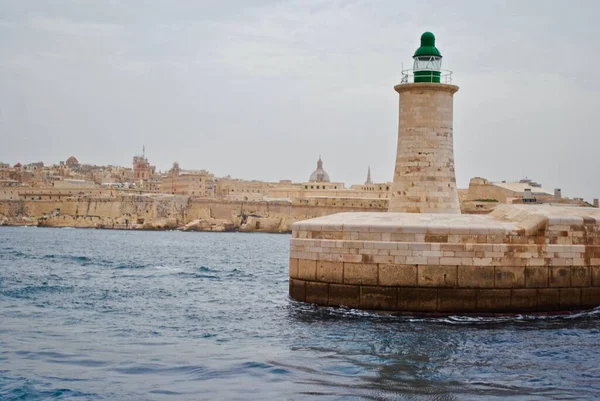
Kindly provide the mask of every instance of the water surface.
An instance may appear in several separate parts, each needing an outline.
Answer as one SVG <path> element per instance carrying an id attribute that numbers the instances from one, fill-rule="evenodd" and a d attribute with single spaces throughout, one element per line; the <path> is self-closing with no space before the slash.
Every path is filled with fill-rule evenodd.
<path id="1" fill-rule="evenodd" d="M 216 233 L 145 232 L 6 227 L 0 228 L 0 400 L 434 400 L 579 400 L 600 399 L 600 311 L 565 317 L 474 318 L 455 316 L 443 318 L 413 318 L 381 315 L 352 310 L 319 307 L 297 303 L 287 298 L 289 235 Z"/>

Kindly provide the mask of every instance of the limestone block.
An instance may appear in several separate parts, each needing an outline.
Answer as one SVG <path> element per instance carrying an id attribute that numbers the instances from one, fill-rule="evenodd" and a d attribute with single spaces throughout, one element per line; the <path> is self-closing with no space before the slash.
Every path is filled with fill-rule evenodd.
<path id="1" fill-rule="evenodd" d="M 560 306 L 561 309 L 579 309 L 581 306 L 581 288 L 560 288 L 559 292 Z"/>
<path id="2" fill-rule="evenodd" d="M 549 269 L 549 287 L 571 287 L 571 271 L 570 267 L 562 266 L 550 266 Z"/>
<path id="3" fill-rule="evenodd" d="M 355 285 L 329 284 L 329 289 L 328 306 L 344 306 L 352 308 L 358 308 L 360 305 L 360 287 Z"/>
<path id="4" fill-rule="evenodd" d="M 581 308 L 594 308 L 600 305 L 600 288 L 582 288 L 581 299 Z"/>
<path id="5" fill-rule="evenodd" d="M 438 304 L 437 309 L 441 312 L 471 312 L 477 309 L 477 294 L 478 290 L 472 289 L 438 289 Z"/>
<path id="6" fill-rule="evenodd" d="M 344 284 L 351 284 L 377 285 L 378 279 L 378 264 L 360 263 L 344 263 Z"/>
<path id="7" fill-rule="evenodd" d="M 592 279 L 592 286 L 595 287 L 600 287 L 600 266 L 592 266 L 590 267 Z"/>
<path id="8" fill-rule="evenodd" d="M 419 265 L 417 264 L 427 265 L 428 261 L 428 258 L 425 256 L 407 256 L 406 259 L 406 264 L 410 264 Z"/>
<path id="9" fill-rule="evenodd" d="M 440 288 L 457 287 L 457 266 L 436 266 L 418 265 L 418 275 L 417 273 L 418 286 L 427 287 L 436 287 Z"/>
<path id="10" fill-rule="evenodd" d="M 301 302 L 305 302 L 306 292 L 306 282 L 302 280 L 290 279 L 289 282 L 289 292 L 291 297 L 296 300 Z"/>
<path id="11" fill-rule="evenodd" d="M 495 266 L 495 288 L 521 288 L 525 287 L 525 267 L 505 266 Z"/>
<path id="12" fill-rule="evenodd" d="M 401 286 L 399 287 L 413 286 L 417 286 L 417 265 L 384 264 L 379 264 L 379 285 L 386 286 Z"/>
<path id="13" fill-rule="evenodd" d="M 589 266 L 571 266 L 571 287 L 591 287 L 591 275 Z"/>
<path id="14" fill-rule="evenodd" d="M 437 310 L 437 289 L 433 288 L 398 288 L 398 298 L 397 303 L 399 311 L 424 312 L 431 312 Z"/>
<path id="15" fill-rule="evenodd" d="M 494 266 L 458 266 L 457 271 L 457 277 L 458 287 L 463 288 L 494 288 Z"/>
<path id="16" fill-rule="evenodd" d="M 343 283 L 343 263 L 337 262 L 317 261 L 317 281 L 331 283 Z"/>
<path id="17" fill-rule="evenodd" d="M 477 291 L 477 310 L 484 312 L 503 312 L 511 310 L 511 294 L 510 290 L 504 289 L 482 289 Z M 492 274 L 492 281 L 493 279 L 493 272 Z"/>
<path id="18" fill-rule="evenodd" d="M 522 311 L 527 312 L 536 311 L 537 307 L 537 289 L 511 289 L 511 309 L 514 311 Z"/>
<path id="19" fill-rule="evenodd" d="M 360 286 L 360 308 L 376 310 L 387 310 L 389 311 L 396 310 L 397 305 L 397 289 L 393 287 L 369 286 Z"/>
<path id="20" fill-rule="evenodd" d="M 304 280 L 316 281 L 316 261 L 314 260 L 299 259 L 298 264 L 298 278 Z"/>
<path id="21" fill-rule="evenodd" d="M 289 265 L 289 276 L 293 278 L 298 278 L 298 259 L 292 258 L 290 258 Z"/>
<path id="22" fill-rule="evenodd" d="M 544 288 L 548 287 L 549 283 L 549 268 L 546 266 L 526 266 L 525 269 L 525 287 L 530 288 Z"/>
<path id="23" fill-rule="evenodd" d="M 556 310 L 560 310 L 560 296 L 558 288 L 549 288 L 541 289 L 541 288 L 536 290 L 537 292 L 537 310 L 541 312 L 548 311 Z"/>
<path id="24" fill-rule="evenodd" d="M 323 305 L 328 305 L 328 284 L 324 283 L 314 282 L 306 282 L 306 289 L 305 302 L 318 304 Z"/>

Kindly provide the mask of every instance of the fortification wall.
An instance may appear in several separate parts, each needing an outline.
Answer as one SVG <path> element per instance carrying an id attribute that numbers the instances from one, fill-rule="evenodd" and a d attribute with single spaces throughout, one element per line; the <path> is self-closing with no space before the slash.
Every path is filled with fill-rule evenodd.
<path id="1" fill-rule="evenodd" d="M 250 202 L 166 195 L 127 195 L 114 198 L 81 197 L 58 200 L 0 200 L 0 215 L 7 219 L 7 224 L 35 224 L 36 218 L 39 225 L 50 226 L 96 227 L 107 228 L 135 228 L 152 229 L 179 228 L 190 224 L 189 229 L 223 231 L 227 229 L 247 231 L 282 232 L 289 232 L 293 223 L 297 221 L 341 212 L 358 211 L 384 212 L 387 208 L 387 200 L 349 198 L 345 199 L 315 198 L 301 199 L 296 202 L 274 201 Z"/>

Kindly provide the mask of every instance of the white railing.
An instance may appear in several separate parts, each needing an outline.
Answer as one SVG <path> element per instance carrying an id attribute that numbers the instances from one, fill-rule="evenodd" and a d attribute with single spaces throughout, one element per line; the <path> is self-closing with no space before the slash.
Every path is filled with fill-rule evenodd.
<path id="1" fill-rule="evenodd" d="M 421 76 L 418 76 L 419 80 L 418 82 L 438 82 L 437 80 L 439 79 L 439 83 L 450 84 L 452 81 L 452 71 L 447 70 L 425 69 L 415 70 L 413 69 L 401 70 L 402 77 L 401 84 L 410 83 L 414 83 L 415 72 L 438 72 L 440 76 L 432 74 L 425 74 Z M 428 78 L 431 81 L 427 81 Z"/>

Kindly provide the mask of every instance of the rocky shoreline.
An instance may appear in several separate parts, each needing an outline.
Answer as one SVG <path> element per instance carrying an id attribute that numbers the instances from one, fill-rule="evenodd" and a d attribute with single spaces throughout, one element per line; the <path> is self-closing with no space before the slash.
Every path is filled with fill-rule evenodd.
<path id="1" fill-rule="evenodd" d="M 321 216 L 344 212 L 358 212 L 363 211 L 384 212 L 387 208 L 387 199 L 330 199 L 326 198 L 304 199 L 294 202 L 285 200 L 253 202 L 149 194 L 119 196 L 112 198 L 82 197 L 62 199 L 34 199 L 0 200 L 0 225 L 23 226 L 91 228 L 112 229 L 204 231 L 211 232 L 245 232 L 290 233 L 293 223 Z"/>
<path id="2" fill-rule="evenodd" d="M 24 226 L 45 227 L 68 228 L 106 229 L 129 230 L 158 231 L 210 232 L 238 232 L 291 233 L 291 224 L 281 224 L 281 219 L 250 217 L 236 221 L 224 219 L 196 219 L 186 224 L 182 224 L 174 218 L 159 219 L 142 224 L 134 224 L 116 221 L 98 221 L 94 218 L 82 216 L 74 217 L 70 216 L 50 217 L 28 217 L 8 218 L 0 215 L 0 226 Z"/>

